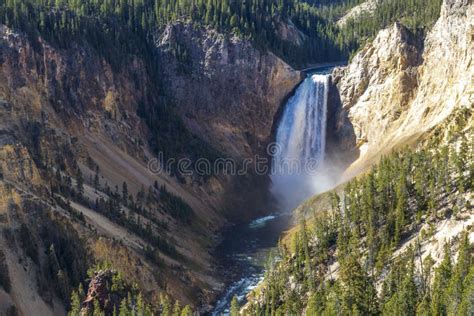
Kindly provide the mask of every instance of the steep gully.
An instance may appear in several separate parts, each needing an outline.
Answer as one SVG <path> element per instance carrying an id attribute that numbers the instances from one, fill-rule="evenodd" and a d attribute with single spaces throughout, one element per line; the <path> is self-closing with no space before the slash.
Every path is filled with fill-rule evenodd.
<path id="1" fill-rule="evenodd" d="M 241 303 L 245 302 L 246 294 L 262 280 L 264 272 L 264 263 L 271 250 L 277 243 L 283 231 L 287 229 L 291 221 L 291 210 L 311 196 L 328 188 L 334 184 L 334 178 L 330 179 L 325 171 L 326 136 L 327 122 L 327 109 L 330 79 L 328 73 L 336 65 L 324 65 L 326 66 L 308 70 L 306 79 L 300 84 L 285 105 L 275 133 L 275 141 L 271 150 L 272 162 L 270 179 L 272 183 L 270 189 L 278 204 L 278 210 L 271 214 L 240 225 L 234 226 L 224 233 L 224 239 L 216 251 L 221 260 L 221 265 L 228 270 L 229 277 L 232 281 L 216 304 L 212 315 L 228 314 L 232 298 L 236 295 Z"/>

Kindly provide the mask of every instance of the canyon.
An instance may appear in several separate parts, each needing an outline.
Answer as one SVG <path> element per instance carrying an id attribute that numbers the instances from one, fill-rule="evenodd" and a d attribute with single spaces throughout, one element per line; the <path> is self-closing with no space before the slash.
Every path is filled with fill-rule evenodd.
<path id="1" fill-rule="evenodd" d="M 247 208 L 247 218 L 256 217 L 247 201 L 253 200 L 255 207 L 265 204 L 263 198 L 252 198 L 265 189 L 255 190 L 247 185 L 258 180 L 215 175 L 209 179 L 196 178 L 180 179 L 165 173 L 153 174 L 146 165 L 155 155 L 146 142 L 152 132 L 138 114 L 138 106 L 152 108 L 162 92 L 146 71 L 145 61 L 133 56 L 126 68 L 116 69 L 90 47 L 75 45 L 70 49 L 58 49 L 41 39 L 35 44 L 24 35 L 1 25 L 0 31 L 2 147 L 1 151 L 2 189 L 2 227 L 14 233 L 21 225 L 27 225 L 39 249 L 48 249 L 40 234 L 44 227 L 43 220 L 53 216 L 55 220 L 72 222 L 71 233 L 84 241 L 83 247 L 93 256 L 119 265 L 124 264 L 136 267 L 127 273 L 127 278 L 140 280 L 141 288 L 157 301 L 159 292 L 164 289 L 183 303 L 204 304 L 212 301 L 224 284 L 212 273 L 214 262 L 207 249 L 217 243 L 212 234 L 226 225 L 231 214 L 244 214 L 243 205 Z M 166 82 L 168 94 L 178 96 L 176 116 L 182 118 L 185 128 L 193 135 L 200 135 L 201 144 L 211 143 L 221 155 L 240 161 L 263 151 L 270 140 L 273 120 L 284 99 L 301 79 L 301 75 L 273 54 L 260 52 L 241 39 L 227 37 L 211 29 L 196 30 L 186 23 L 170 24 L 157 38 L 156 48 L 169 68 L 163 69 L 163 75 L 171 80 Z M 153 222 L 166 222 L 167 229 L 152 224 L 162 238 L 171 238 L 179 253 L 186 259 L 179 262 L 162 253 L 166 272 L 157 273 L 157 265 L 148 263 L 144 253 L 148 241 L 93 210 L 93 202 L 111 195 L 104 188 L 122 187 L 124 181 L 132 196 L 153 186 L 155 181 L 180 198 L 192 208 L 196 221 L 191 225 L 184 225 L 158 208 Z M 23 313 L 30 314 L 35 310 L 42 310 L 43 315 L 60 312 L 64 306 L 47 294 L 51 290 L 41 290 L 37 280 L 44 256 L 36 263 L 22 253 L 17 242 L 7 247 L 8 241 L 2 237 L 8 268 L 14 281 L 10 294 L 2 293 L 5 310 L 11 304 L 22 306 Z M 69 198 L 60 194 L 52 196 L 44 167 L 59 162 L 65 174 L 72 170 L 77 175 L 78 168 L 84 180 L 84 195 L 90 203 L 71 203 L 72 210 L 84 214 L 85 223 L 75 221 L 66 205 L 57 203 Z M 177 43 L 188 46 L 190 63 L 182 74 L 168 48 Z M 222 83 L 235 83 L 231 93 L 224 92 Z M 42 209 L 38 214 L 29 207 L 30 203 L 39 203 Z M 95 173 L 99 176 L 100 189 L 93 183 Z M 16 262 L 23 262 L 21 270 L 14 268 Z M 111 247 L 121 249 L 110 254 Z"/>
<path id="2" fill-rule="evenodd" d="M 395 150 L 422 145 L 433 133 L 448 134 L 458 113 L 471 113 L 474 102 L 474 3 L 470 0 L 444 0 L 439 18 L 426 34 L 415 32 L 397 22 L 382 30 L 356 53 L 346 66 L 335 67 L 330 74 L 311 76 L 290 66 L 281 56 L 243 36 L 224 32 L 216 28 L 179 19 L 149 32 L 151 55 L 126 54 L 118 65 L 87 43 L 73 41 L 66 47 L 59 47 L 41 36 L 34 38 L 24 32 L 0 24 L 0 261 L 11 281 L 10 290 L 0 287 L 0 313 L 7 313 L 13 306 L 22 315 L 63 315 L 67 313 L 70 293 L 79 283 L 94 279 L 86 274 L 97 263 L 109 264 L 121 273 L 125 281 L 136 285 L 149 304 L 161 305 L 163 293 L 203 314 L 211 312 L 231 281 L 224 273 L 230 268 L 217 259 L 216 247 L 238 227 L 252 228 L 277 218 L 276 231 L 268 233 L 275 245 L 299 229 L 299 221 L 327 208 L 330 202 L 327 194 L 312 196 L 331 189 L 339 193 L 343 184 L 366 173 L 383 158 Z M 162 153 L 165 159 L 189 159 L 192 165 L 201 158 L 213 161 L 219 158 L 232 159 L 238 166 L 250 158 L 252 169 L 256 155 L 272 159 L 267 146 L 281 143 L 293 125 L 294 136 L 281 158 L 291 158 L 296 147 L 308 149 L 299 158 L 324 160 L 325 171 L 304 181 L 299 177 L 293 186 L 287 179 L 250 172 L 241 176 L 222 173 L 207 175 L 187 175 L 176 171 L 153 173 L 149 165 Z M 463 220 L 437 221 L 434 236 L 423 244 L 424 249 L 431 250 L 438 265 L 441 261 L 444 238 L 459 239 L 464 228 L 473 225 L 472 208 L 462 208 Z M 308 38 L 291 20 L 279 19 L 278 30 L 284 41 L 303 48 Z M 378 2 L 370 0 L 348 12 L 338 23 L 374 10 Z M 286 194 L 295 200 L 283 207 L 286 212 L 296 209 L 280 226 L 281 197 Z M 310 116 L 315 119 L 297 126 L 287 114 L 293 103 L 301 121 Z M 251 292 L 244 312 L 253 303 L 262 301 L 262 293 Z M 458 133 L 471 138 L 472 116 L 464 115 L 470 118 L 469 127 Z M 398 247 L 396 255 L 401 256 L 411 242 L 407 241 Z M 309 95 L 304 103 L 294 103 L 304 91 Z M 472 203 L 472 191 L 461 195 Z M 337 262 L 328 270 L 337 274 Z M 307 189 L 301 197 L 295 198 L 296 193 Z"/>

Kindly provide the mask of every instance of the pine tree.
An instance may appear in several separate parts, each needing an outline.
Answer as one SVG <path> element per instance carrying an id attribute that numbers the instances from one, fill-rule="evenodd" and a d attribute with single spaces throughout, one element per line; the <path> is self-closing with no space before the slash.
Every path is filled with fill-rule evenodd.
<path id="1" fill-rule="evenodd" d="M 344 258 L 340 259 L 341 264 L 340 273 L 340 279 L 343 286 L 343 303 L 345 311 L 350 313 L 356 311 L 365 315 L 374 313 L 376 309 L 374 300 L 375 296 L 375 289 L 371 280 L 358 261 L 360 256 L 356 246 L 351 246 L 352 251 Z"/>
<path id="2" fill-rule="evenodd" d="M 120 304 L 119 312 L 119 316 L 128 316 L 130 315 L 130 311 L 127 303 L 127 299 L 123 298 Z"/>
<path id="3" fill-rule="evenodd" d="M 128 186 L 126 182 L 123 182 L 122 185 L 122 201 L 125 206 L 127 205 L 128 197 Z"/>
<path id="4" fill-rule="evenodd" d="M 99 175 L 97 172 L 94 177 L 94 188 L 96 189 L 100 189 L 100 182 Z"/>
<path id="5" fill-rule="evenodd" d="M 403 279 L 401 283 L 400 288 L 397 292 L 397 297 L 398 303 L 400 310 L 407 315 L 415 315 L 417 309 L 418 297 L 418 290 L 415 281 L 415 274 L 414 254 L 411 248 L 408 251 L 408 261 L 407 270 Z"/>
<path id="6" fill-rule="evenodd" d="M 236 316 L 240 315 L 240 308 L 238 300 L 236 296 L 234 296 L 231 302 L 230 315 L 232 316 Z"/>
<path id="7" fill-rule="evenodd" d="M 452 270 L 451 253 L 447 242 L 444 247 L 444 257 L 442 262 L 438 268 L 436 269 L 435 278 L 433 282 L 432 297 L 430 309 L 432 314 L 437 315 L 442 315 L 446 314 L 447 303 L 445 299 L 445 292 L 452 274 Z"/>
<path id="8" fill-rule="evenodd" d="M 464 290 L 464 281 L 469 272 L 469 269 L 472 264 L 472 257 L 470 249 L 469 237 L 467 232 L 464 232 L 461 238 L 460 248 L 457 262 L 454 268 L 454 272 L 450 280 L 445 296 L 446 296 L 447 312 L 450 315 L 454 315 L 458 314 L 459 306 L 460 306 Z"/>
<path id="9" fill-rule="evenodd" d="M 161 315 L 164 316 L 169 316 L 171 315 L 170 302 L 168 296 L 164 295 L 161 295 L 160 301 L 161 307 Z"/>
<path id="10" fill-rule="evenodd" d="M 76 187 L 80 197 L 81 196 L 82 196 L 84 192 L 84 181 L 81 170 L 78 167 L 76 182 Z"/>
<path id="11" fill-rule="evenodd" d="M 93 311 L 92 316 L 105 316 L 105 312 L 103 311 L 102 310 L 98 300 L 96 299 L 94 299 L 93 304 Z M 122 314 L 120 315 L 122 316 Z"/>
<path id="12" fill-rule="evenodd" d="M 395 229 L 394 244 L 397 246 L 400 240 L 400 235 L 403 231 L 405 225 L 406 217 L 406 212 L 408 205 L 407 197 L 408 193 L 407 191 L 406 176 L 406 172 L 403 166 L 398 180 L 396 191 L 396 195 L 397 199 L 396 206 L 396 216 Z"/>
<path id="13" fill-rule="evenodd" d="M 312 290 L 314 285 L 311 266 L 311 260 L 309 252 L 309 240 L 307 230 L 306 222 L 303 218 L 301 225 L 300 224 L 301 230 L 301 236 L 302 250 L 304 254 L 305 270 L 304 272 L 306 277 L 306 285 L 308 289 Z"/>
<path id="14" fill-rule="evenodd" d="M 56 277 L 57 285 L 57 290 L 59 291 L 60 295 L 63 299 L 65 299 L 69 296 L 70 290 L 69 279 L 67 275 L 63 270 L 59 270 L 57 273 Z"/>
<path id="15" fill-rule="evenodd" d="M 463 284 L 463 290 L 461 302 L 460 302 L 458 310 L 458 315 L 469 315 L 474 309 L 474 265 L 471 265 L 469 271 L 469 272 L 466 277 Z"/>
<path id="16" fill-rule="evenodd" d="M 424 295 L 426 296 L 418 303 L 416 311 L 416 315 L 423 316 L 430 316 L 430 304 L 429 300 L 428 295 Z"/>
<path id="17" fill-rule="evenodd" d="M 172 316 L 180 316 L 181 312 L 181 307 L 178 300 L 176 300 L 174 305 L 173 310 Z"/>
<path id="18" fill-rule="evenodd" d="M 81 299 L 78 292 L 75 290 L 74 290 L 71 295 L 70 302 L 71 300 L 71 305 L 70 310 L 68 314 L 70 316 L 80 316 L 81 308 Z"/>
<path id="19" fill-rule="evenodd" d="M 325 294 L 323 288 L 320 289 L 320 290 L 315 293 L 312 294 L 309 299 L 306 314 L 309 315 L 321 315 L 324 309 L 324 307 L 326 303 Z"/>
<path id="20" fill-rule="evenodd" d="M 192 316 L 193 314 L 191 307 L 188 305 L 187 305 L 182 309 L 181 314 L 181 316 Z"/>
<path id="21" fill-rule="evenodd" d="M 137 298 L 136 307 L 137 312 L 137 316 L 143 316 L 147 315 L 146 312 L 146 308 L 144 300 L 142 294 L 140 293 Z"/>

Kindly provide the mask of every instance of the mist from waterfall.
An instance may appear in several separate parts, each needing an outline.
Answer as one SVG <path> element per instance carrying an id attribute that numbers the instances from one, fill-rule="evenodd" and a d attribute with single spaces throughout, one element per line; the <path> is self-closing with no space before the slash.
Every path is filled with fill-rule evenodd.
<path id="1" fill-rule="evenodd" d="M 326 122 L 329 81 L 329 75 L 314 74 L 307 77 L 297 89 L 294 95 L 289 100 L 285 107 L 283 115 L 277 130 L 276 139 L 276 147 L 272 165 L 272 192 L 279 202 L 283 211 L 289 211 L 311 196 L 329 187 L 328 180 L 324 172 L 326 140 Z"/>

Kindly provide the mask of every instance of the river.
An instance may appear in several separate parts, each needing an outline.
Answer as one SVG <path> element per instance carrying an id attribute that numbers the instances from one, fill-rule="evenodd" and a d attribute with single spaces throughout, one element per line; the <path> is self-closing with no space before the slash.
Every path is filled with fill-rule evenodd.
<path id="1" fill-rule="evenodd" d="M 230 280 L 234 280 L 228 287 L 223 295 L 216 304 L 212 315 L 228 314 L 232 297 L 237 296 L 241 305 L 246 302 L 246 294 L 254 288 L 263 279 L 264 267 L 265 261 L 270 250 L 277 245 L 279 239 L 282 233 L 289 225 L 291 217 L 289 214 L 273 214 L 257 219 L 249 223 L 233 226 L 225 234 L 222 242 L 217 249 L 223 269 L 225 269 L 227 276 Z"/>

